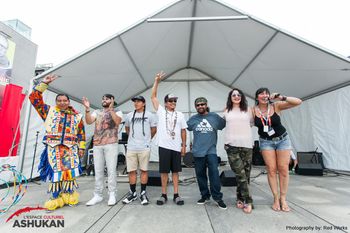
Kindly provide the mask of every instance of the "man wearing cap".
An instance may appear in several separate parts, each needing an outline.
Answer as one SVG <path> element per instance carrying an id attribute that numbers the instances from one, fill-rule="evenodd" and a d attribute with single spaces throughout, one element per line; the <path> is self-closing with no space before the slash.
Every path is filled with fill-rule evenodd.
<path id="1" fill-rule="evenodd" d="M 126 155 L 127 169 L 129 177 L 129 181 L 130 187 L 129 195 L 122 201 L 125 205 L 137 199 L 138 197 L 136 190 L 136 186 L 137 176 L 136 171 L 139 166 L 141 173 L 140 177 L 141 181 L 141 185 L 140 200 L 142 205 L 146 205 L 150 203 L 146 193 L 146 187 L 148 180 L 148 165 L 150 157 L 151 137 L 152 139 L 156 132 L 156 125 L 157 121 L 154 115 L 148 111 L 146 111 L 146 102 L 144 96 L 136 96 L 131 99 L 133 101 L 135 110 L 127 115 L 125 122 L 125 129 L 128 136 L 127 151 Z"/>
<path id="2" fill-rule="evenodd" d="M 197 180 L 201 195 L 201 197 L 197 202 L 197 204 L 204 204 L 210 200 L 210 195 L 216 201 L 219 208 L 223 209 L 227 208 L 222 199 L 223 195 L 220 191 L 221 189 L 218 167 L 218 161 L 216 149 L 217 139 L 217 130 L 221 130 L 225 127 L 226 121 L 216 113 L 209 112 L 209 109 L 207 105 L 207 99 L 203 97 L 200 97 L 195 100 L 195 107 L 198 114 L 192 116 L 187 122 L 188 130 L 193 132 L 194 137 L 192 150 L 195 163 L 195 169 Z M 210 185 L 210 190 L 209 192 L 208 183 L 207 169 L 208 169 Z"/>
<path id="3" fill-rule="evenodd" d="M 105 165 L 107 166 L 108 178 L 108 190 L 109 194 L 108 205 L 112 206 L 116 204 L 116 171 L 118 151 L 118 128 L 122 118 L 122 112 L 114 110 L 116 103 L 114 100 L 114 96 L 110 94 L 105 94 L 102 98 L 102 109 L 95 110 L 92 114 L 90 111 L 90 104 L 87 98 L 84 96 L 82 101 L 85 108 L 86 115 L 85 117 L 87 125 L 95 122 L 95 128 L 93 140 L 93 151 L 95 175 L 95 186 L 94 195 L 92 199 L 85 204 L 88 206 L 95 205 L 103 200 L 104 176 L 104 171 Z"/>
<path id="4" fill-rule="evenodd" d="M 161 175 L 162 192 L 161 196 L 157 201 L 157 205 L 163 205 L 168 201 L 167 194 L 168 173 L 172 171 L 172 178 L 174 189 L 174 194 L 173 201 L 178 205 L 183 205 L 184 203 L 183 199 L 179 195 L 178 185 L 179 179 L 179 174 L 182 170 L 181 165 L 181 156 L 184 156 L 186 151 L 186 131 L 187 125 L 183 114 L 175 110 L 178 97 L 172 94 L 165 95 L 164 102 L 165 107 L 161 106 L 157 97 L 157 93 L 159 82 L 165 75 L 162 71 L 156 75 L 154 84 L 152 90 L 151 98 L 154 108 L 157 112 L 158 119 L 157 132 L 159 151 L 159 171 Z"/>

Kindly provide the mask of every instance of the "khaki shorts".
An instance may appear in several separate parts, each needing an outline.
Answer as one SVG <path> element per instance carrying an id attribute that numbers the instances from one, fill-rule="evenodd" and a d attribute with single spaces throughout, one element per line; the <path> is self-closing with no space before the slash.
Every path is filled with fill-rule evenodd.
<path id="1" fill-rule="evenodd" d="M 132 151 L 128 150 L 126 156 L 127 172 L 136 171 L 139 165 L 140 170 L 145 171 L 147 171 L 150 157 L 150 150 L 138 151 Z"/>

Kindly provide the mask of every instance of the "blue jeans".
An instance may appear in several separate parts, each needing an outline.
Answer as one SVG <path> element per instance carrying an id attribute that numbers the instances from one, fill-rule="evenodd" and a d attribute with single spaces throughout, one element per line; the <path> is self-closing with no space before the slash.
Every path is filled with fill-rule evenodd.
<path id="1" fill-rule="evenodd" d="M 201 195 L 204 198 L 210 198 L 211 195 L 215 201 L 219 201 L 222 200 L 223 194 L 220 192 L 221 188 L 219 173 L 218 166 L 218 159 L 216 154 L 210 154 L 203 157 L 194 157 L 195 165 L 195 170 L 197 178 L 197 180 Z M 207 167 L 208 169 L 210 185 L 210 193 L 209 191 L 208 184 Z"/>

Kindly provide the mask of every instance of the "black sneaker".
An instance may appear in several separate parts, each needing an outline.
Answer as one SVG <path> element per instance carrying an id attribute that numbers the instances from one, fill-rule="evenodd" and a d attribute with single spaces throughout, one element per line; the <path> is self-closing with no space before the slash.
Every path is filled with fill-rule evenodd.
<path id="1" fill-rule="evenodd" d="M 173 199 L 174 203 L 178 205 L 184 205 L 184 200 L 179 196 L 177 196 L 177 197 Z"/>
<path id="2" fill-rule="evenodd" d="M 208 198 L 203 197 L 197 201 L 197 204 L 203 204 L 207 203 L 210 199 Z"/>
<path id="3" fill-rule="evenodd" d="M 160 197 L 157 201 L 156 204 L 158 205 L 162 205 L 166 203 L 167 201 L 167 197 L 161 196 Z"/>
<path id="4" fill-rule="evenodd" d="M 149 204 L 149 200 L 147 196 L 146 191 L 142 191 L 140 194 L 140 198 L 142 206 L 143 205 L 148 205 Z"/>
<path id="5" fill-rule="evenodd" d="M 129 193 L 127 197 L 121 202 L 124 204 L 128 204 L 137 199 L 138 197 L 136 192 L 129 191 Z"/>
<path id="6" fill-rule="evenodd" d="M 227 209 L 227 207 L 225 203 L 221 200 L 216 202 L 218 203 L 217 204 L 220 209 Z"/>

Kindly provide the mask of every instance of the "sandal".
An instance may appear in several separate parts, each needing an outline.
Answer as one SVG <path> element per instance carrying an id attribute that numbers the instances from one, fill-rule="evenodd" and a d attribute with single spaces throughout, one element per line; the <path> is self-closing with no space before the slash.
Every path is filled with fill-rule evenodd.
<path id="1" fill-rule="evenodd" d="M 271 206 L 272 210 L 273 210 L 277 212 L 279 212 L 281 210 L 281 206 L 279 202 L 278 205 L 275 205 L 275 203 Z"/>
<path id="2" fill-rule="evenodd" d="M 236 203 L 236 208 L 243 209 L 244 208 L 244 204 L 241 200 L 237 200 Z"/>
<path id="3" fill-rule="evenodd" d="M 281 210 L 284 212 L 290 212 L 291 210 L 287 203 L 288 202 L 284 202 L 284 204 L 281 203 Z"/>
<path id="4" fill-rule="evenodd" d="M 244 213 L 249 214 L 252 212 L 253 206 L 251 203 L 246 203 L 248 204 L 244 204 L 244 205 L 243 209 L 242 209 Z"/>

